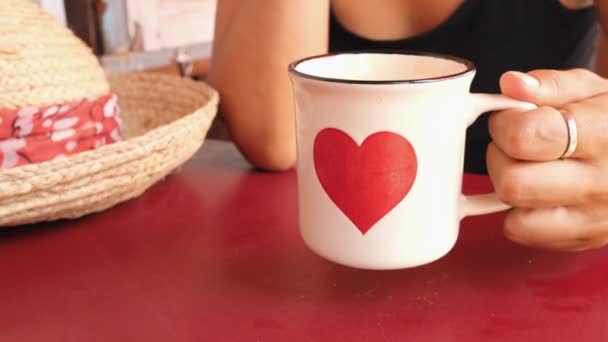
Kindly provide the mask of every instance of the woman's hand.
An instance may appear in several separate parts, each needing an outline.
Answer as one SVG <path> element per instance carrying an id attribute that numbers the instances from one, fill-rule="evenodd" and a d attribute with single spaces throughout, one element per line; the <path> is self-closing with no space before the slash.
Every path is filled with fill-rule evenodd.
<path id="1" fill-rule="evenodd" d="M 493 113 L 488 124 L 493 141 L 488 148 L 487 160 L 490 177 L 500 198 L 514 207 L 507 215 L 505 223 L 505 233 L 508 238 L 523 245 L 561 250 L 577 251 L 602 247 L 608 243 L 608 81 L 587 70 L 578 69 L 569 71 L 537 70 L 529 73 L 507 72 L 501 79 L 502 94 L 524 101 L 535 103 L 540 107 L 527 112 L 515 111 L 504 111 Z M 574 154 L 570 158 L 560 159 L 569 144 L 568 126 L 560 110 L 568 113 L 575 119 L 578 135 L 578 143 Z"/>

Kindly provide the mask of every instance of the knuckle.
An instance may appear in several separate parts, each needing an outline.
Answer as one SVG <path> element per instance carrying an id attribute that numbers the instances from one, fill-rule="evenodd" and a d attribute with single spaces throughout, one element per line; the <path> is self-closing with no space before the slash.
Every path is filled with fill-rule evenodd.
<path id="1" fill-rule="evenodd" d="M 588 188 L 587 190 L 583 192 L 579 198 L 579 202 L 583 204 L 592 203 L 606 203 L 606 199 L 608 198 L 608 195 L 602 191 L 598 191 L 592 188 Z"/>
<path id="2" fill-rule="evenodd" d="M 554 108 L 550 107 L 541 107 L 539 110 L 545 113 L 551 112 L 552 116 L 556 114 L 560 117 L 560 122 L 556 125 L 549 120 L 545 120 L 539 119 L 535 120 L 534 143 L 540 143 L 546 146 L 559 146 L 561 149 L 563 142 L 563 137 L 567 134 L 567 130 L 564 123 L 560 113 Z M 541 117 L 546 118 L 546 115 Z"/>
<path id="3" fill-rule="evenodd" d="M 585 220 L 581 225 L 577 236 L 576 237 L 580 239 L 600 243 L 608 243 L 608 218 L 605 213 L 607 207 L 603 205 L 598 206 L 588 205 L 585 214 Z"/>
<path id="4" fill-rule="evenodd" d="M 602 93 L 608 91 L 608 81 L 596 73 L 588 69 L 582 68 L 576 68 L 568 71 L 569 75 L 569 79 L 575 80 L 575 81 L 582 86 L 576 87 L 583 97 L 585 95 L 589 96 Z"/>
<path id="5" fill-rule="evenodd" d="M 547 70 L 537 70 L 536 72 L 532 72 L 536 78 L 537 77 L 540 80 L 543 87 L 550 91 L 556 91 L 562 88 L 564 82 L 563 77 L 563 73 L 557 70 L 549 69 Z"/>
<path id="6" fill-rule="evenodd" d="M 520 118 L 515 120 L 507 127 L 505 132 L 506 140 L 501 147 L 508 155 L 516 159 L 530 160 L 535 158 L 541 152 L 551 151 L 562 148 L 565 131 L 563 125 L 556 125 L 549 121 L 545 120 L 548 115 L 544 115 L 549 111 L 555 111 L 555 109 L 550 107 L 540 107 L 532 113 L 521 114 Z"/>
<path id="7" fill-rule="evenodd" d="M 523 115 L 520 118 L 513 120 L 512 124 L 506 127 L 506 141 L 503 147 L 503 151 L 512 157 L 518 159 L 525 159 L 529 153 L 530 150 L 538 136 L 543 135 L 539 130 L 539 126 L 535 121 L 537 120 L 531 120 Z"/>
<path id="8" fill-rule="evenodd" d="M 526 228 L 521 216 L 517 212 L 513 212 L 506 216 L 503 229 L 503 233 L 507 239 L 520 244 L 526 244 L 528 241 L 528 236 L 526 233 Z"/>
<path id="9" fill-rule="evenodd" d="M 587 192 L 584 201 L 583 199 L 583 203 L 608 203 L 608 193 L 605 189 L 593 186 L 591 186 Z"/>
<path id="10" fill-rule="evenodd" d="M 549 76 L 548 76 L 546 80 L 551 90 L 556 92 L 563 88 L 564 87 L 563 82 L 564 84 L 562 77 L 556 72 L 551 72 Z"/>
<path id="11" fill-rule="evenodd" d="M 529 199 L 530 191 L 529 192 L 530 187 L 526 180 L 525 174 L 516 168 L 512 167 L 506 170 L 503 170 L 503 174 L 501 180 L 496 186 L 496 190 L 497 194 L 502 201 L 514 207 L 522 206 L 528 203 Z"/>
<path id="12" fill-rule="evenodd" d="M 500 116 L 498 114 L 494 113 L 495 114 L 490 115 L 488 119 L 488 128 L 490 136 L 494 138 L 494 137 L 498 135 L 501 129 L 502 125 L 502 120 L 500 120 Z"/>
<path id="13" fill-rule="evenodd" d="M 596 74 L 587 69 L 583 68 L 574 68 L 569 71 L 575 79 L 594 79 L 596 76 Z"/>
<path id="14" fill-rule="evenodd" d="M 578 186 L 583 189 L 584 197 L 583 203 L 608 203 L 608 178 L 604 177 L 606 171 L 602 168 L 594 168 L 587 177 L 582 178 L 579 182 Z"/>

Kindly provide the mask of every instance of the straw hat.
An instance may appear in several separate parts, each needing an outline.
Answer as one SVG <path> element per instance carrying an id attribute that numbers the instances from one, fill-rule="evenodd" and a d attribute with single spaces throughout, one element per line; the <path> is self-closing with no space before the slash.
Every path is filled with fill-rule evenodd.
<path id="1" fill-rule="evenodd" d="M 122 74 L 107 79 L 97 59 L 82 42 L 39 7 L 28 0 L 0 0 L 0 226 L 10 226 L 45 221 L 74 218 L 107 209 L 121 202 L 138 196 L 191 157 L 201 146 L 217 110 L 218 98 L 217 92 L 204 83 L 160 74 Z"/>

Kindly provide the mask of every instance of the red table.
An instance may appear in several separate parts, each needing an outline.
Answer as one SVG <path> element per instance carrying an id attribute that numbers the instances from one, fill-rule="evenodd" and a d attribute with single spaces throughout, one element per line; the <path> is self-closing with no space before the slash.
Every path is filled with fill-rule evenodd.
<path id="1" fill-rule="evenodd" d="M 430 265 L 402 271 L 362 271 L 334 265 L 315 256 L 302 244 L 297 231 L 296 187 L 294 173 L 270 174 L 251 172 L 232 145 L 209 141 L 192 161 L 139 198 L 104 213 L 76 221 L 0 230 L 0 341 L 424 341 L 608 341 L 608 249 L 570 255 L 534 250 L 511 244 L 501 235 L 501 215 L 472 218 L 463 221 L 460 241 L 448 256 Z M 465 180 L 466 192 L 486 192 L 490 185 L 485 177 L 469 176 Z"/>

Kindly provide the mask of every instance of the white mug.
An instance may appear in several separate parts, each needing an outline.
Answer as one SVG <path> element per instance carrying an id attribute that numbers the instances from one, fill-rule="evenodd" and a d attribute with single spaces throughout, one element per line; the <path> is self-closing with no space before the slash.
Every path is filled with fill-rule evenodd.
<path id="1" fill-rule="evenodd" d="M 501 95 L 472 94 L 468 91 L 475 74 L 475 67 L 471 62 L 450 56 L 415 53 L 360 52 L 314 56 L 290 63 L 289 72 L 294 92 L 297 147 L 297 170 L 300 231 L 305 244 L 317 254 L 336 263 L 352 267 L 370 269 L 398 269 L 418 266 L 437 260 L 449 252 L 457 241 L 460 220 L 469 215 L 480 215 L 508 209 L 494 194 L 467 196 L 461 194 L 466 129 L 481 113 L 509 108 L 530 109 L 535 105 L 514 100 Z"/>

